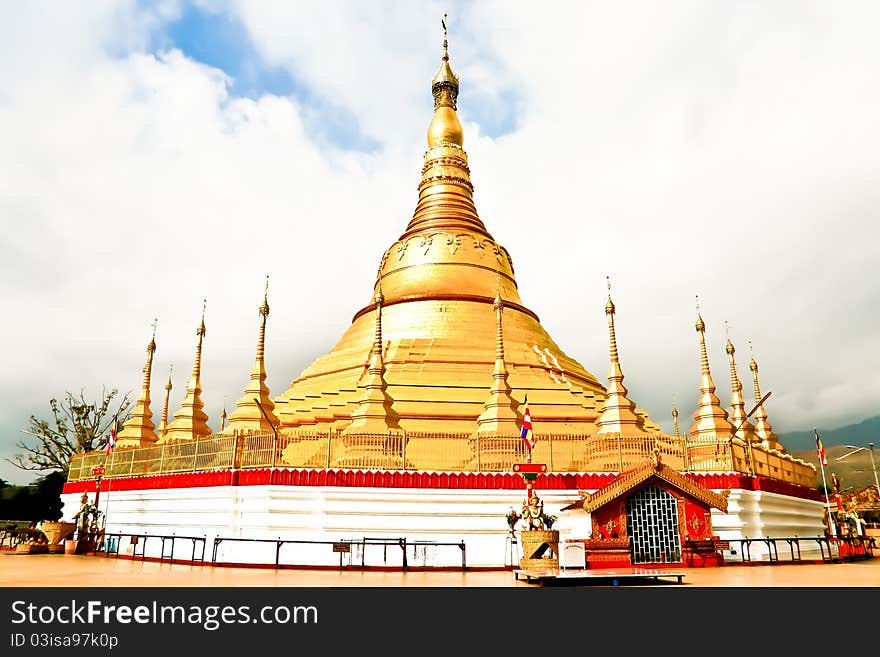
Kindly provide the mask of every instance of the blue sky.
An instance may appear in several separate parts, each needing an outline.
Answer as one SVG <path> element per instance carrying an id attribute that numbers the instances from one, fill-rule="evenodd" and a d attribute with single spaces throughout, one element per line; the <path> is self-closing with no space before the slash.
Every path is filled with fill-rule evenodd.
<path id="1" fill-rule="evenodd" d="M 304 115 L 313 136 L 318 142 L 349 151 L 373 152 L 381 147 L 380 140 L 363 132 L 355 113 L 297 79 L 288 67 L 267 63 L 255 47 L 247 28 L 238 17 L 225 10 L 210 8 L 185 0 L 180 4 L 180 15 L 162 24 L 151 36 L 150 51 L 156 53 L 175 47 L 194 60 L 221 70 L 230 78 L 229 94 L 235 96 L 256 99 L 266 94 L 292 97 L 309 110 Z M 482 133 L 494 139 L 511 132 L 517 127 L 517 113 L 521 100 L 517 91 L 511 87 L 488 92 L 481 87 L 464 85 L 461 94 L 462 117 L 478 124 Z M 490 53 L 484 50 L 484 59 L 489 59 Z"/>

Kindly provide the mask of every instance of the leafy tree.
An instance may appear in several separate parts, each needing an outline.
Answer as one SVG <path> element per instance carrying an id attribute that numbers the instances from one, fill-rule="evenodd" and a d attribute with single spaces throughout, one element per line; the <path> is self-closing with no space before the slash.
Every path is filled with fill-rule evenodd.
<path id="1" fill-rule="evenodd" d="M 60 498 L 65 480 L 64 475 L 56 471 L 41 477 L 28 486 L 5 486 L 0 489 L 0 520 L 27 520 L 35 522 L 47 520 L 59 520 L 62 516 L 62 503 Z"/>
<path id="2" fill-rule="evenodd" d="M 42 419 L 32 415 L 29 421 L 29 427 L 23 431 L 32 440 L 21 440 L 16 445 L 25 453 L 15 454 L 9 462 L 24 470 L 38 471 L 57 470 L 65 480 L 71 457 L 78 453 L 104 449 L 109 439 L 109 433 L 116 420 L 121 425 L 129 417 L 130 392 L 118 399 L 118 390 L 103 388 L 100 402 L 88 402 L 82 389 L 77 397 L 68 391 L 60 402 L 56 399 L 50 399 L 51 420 Z"/>

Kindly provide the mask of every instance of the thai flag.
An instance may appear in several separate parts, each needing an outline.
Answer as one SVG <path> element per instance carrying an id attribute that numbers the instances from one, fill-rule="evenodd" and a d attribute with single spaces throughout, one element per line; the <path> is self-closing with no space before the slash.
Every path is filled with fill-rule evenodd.
<path id="1" fill-rule="evenodd" d="M 110 430 L 110 434 L 107 445 L 105 456 L 109 457 L 115 445 L 116 439 L 116 429 L 115 424 Z"/>
<path id="2" fill-rule="evenodd" d="M 816 437 L 817 450 L 820 462 L 824 466 L 828 465 L 825 449 L 820 439 L 818 432 L 814 430 Z"/>
<path id="3" fill-rule="evenodd" d="M 529 449 L 530 450 L 534 449 L 535 441 L 532 432 L 532 424 L 528 404 L 527 395 L 524 401 L 525 408 L 523 416 L 521 431 L 521 437 Z"/>

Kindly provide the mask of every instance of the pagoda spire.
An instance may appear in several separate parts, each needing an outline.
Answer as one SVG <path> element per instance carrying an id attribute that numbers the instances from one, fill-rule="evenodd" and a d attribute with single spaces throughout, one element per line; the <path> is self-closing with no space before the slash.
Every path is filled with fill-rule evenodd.
<path id="1" fill-rule="evenodd" d="M 172 385 L 173 363 L 169 366 L 169 374 L 167 382 L 165 386 L 165 394 L 162 414 L 158 432 L 157 432 L 159 440 L 162 441 L 167 433 L 168 423 L 168 414 L 170 393 L 172 389 Z"/>
<path id="2" fill-rule="evenodd" d="M 456 112 L 459 89 L 459 81 L 450 64 L 446 17 L 444 13 L 443 24 L 443 49 L 440 67 L 432 80 L 431 89 L 434 100 L 434 113 L 427 132 L 428 150 L 425 154 L 419 191 L 419 200 L 413 216 L 402 239 L 425 229 L 457 230 L 471 230 L 486 237 L 490 237 L 478 215 L 473 199 L 473 186 L 471 182 L 467 156 L 463 148 L 463 130 Z"/>
<path id="3" fill-rule="evenodd" d="M 152 322 L 152 336 L 147 348 L 147 359 L 143 369 L 143 378 L 142 387 L 134 408 L 130 417 L 125 423 L 117 438 L 117 447 L 136 447 L 154 444 L 158 439 L 152 419 L 152 413 L 150 406 L 151 368 L 156 345 L 155 339 L 156 335 L 157 319 Z"/>
<path id="4" fill-rule="evenodd" d="M 496 316 L 496 355 L 493 373 L 493 384 L 483 412 L 477 419 L 477 433 L 484 434 L 516 434 L 520 430 L 519 421 L 518 405 L 512 396 L 512 391 L 508 381 L 508 372 L 505 361 L 503 334 L 503 319 L 504 303 L 501 296 L 500 283 L 496 278 L 496 294 L 493 306 Z"/>
<path id="5" fill-rule="evenodd" d="M 748 421 L 745 406 L 745 402 L 742 393 L 743 387 L 737 373 L 735 357 L 735 347 L 728 337 L 725 350 L 729 357 L 731 386 L 731 414 L 730 419 L 734 429 L 741 426 L 735 435 L 746 443 L 754 441 L 755 437 L 754 426 Z"/>
<path id="6" fill-rule="evenodd" d="M 707 438 L 715 440 L 729 439 L 734 428 L 729 421 L 727 412 L 721 407 L 720 401 L 715 393 L 716 388 L 711 376 L 705 339 L 705 324 L 699 312 L 699 302 L 698 304 L 698 314 L 695 326 L 700 342 L 701 370 L 701 395 L 697 409 L 693 416 L 695 422 L 690 429 L 689 434 L 695 438 Z"/>
<path id="7" fill-rule="evenodd" d="M 636 406 L 627 396 L 629 391 L 623 384 L 624 375 L 620 366 L 614 321 L 615 307 L 611 297 L 611 291 L 610 278 L 607 278 L 608 292 L 608 299 L 604 309 L 608 318 L 610 359 L 608 395 L 603 411 L 596 421 L 597 434 L 614 433 L 618 434 L 643 432 L 644 428 L 644 419 L 636 413 Z"/>
<path id="8" fill-rule="evenodd" d="M 767 418 L 767 413 L 762 403 L 755 412 L 755 425 L 754 432 L 756 439 L 760 441 L 764 446 L 769 448 L 784 451 L 783 447 L 780 443 L 777 436 L 773 431 L 772 427 Z M 762 398 L 758 374 L 758 365 L 752 354 L 749 366 L 753 376 L 753 381 L 755 400 L 756 405 Z"/>
<path id="9" fill-rule="evenodd" d="M 674 436 L 677 438 L 681 438 L 679 423 L 679 412 L 675 404 L 675 400 L 673 400 L 673 404 L 672 413 L 674 428 Z"/>
<path id="10" fill-rule="evenodd" d="M 225 435 L 247 433 L 272 433 L 280 423 L 274 412 L 275 406 L 270 396 L 270 391 L 266 383 L 267 374 L 265 364 L 265 339 L 267 319 L 269 315 L 269 307 L 267 298 L 269 279 L 267 274 L 265 284 L 263 301 L 258 310 L 260 319 L 255 361 L 250 376 L 250 380 L 244 391 L 243 396 L 237 401 L 236 409 L 229 417 L 229 423 L 221 430 Z"/>
<path id="11" fill-rule="evenodd" d="M 174 418 L 168 427 L 163 440 L 169 442 L 174 441 L 197 440 L 209 437 L 213 433 L 207 423 L 208 417 L 204 410 L 204 403 L 201 398 L 202 391 L 200 378 L 203 341 L 206 331 L 204 318 L 206 302 L 203 302 L 201 321 L 196 333 L 198 337 L 197 347 L 194 362 L 192 376 L 188 384 L 179 410 L 174 413 Z"/>
<path id="12" fill-rule="evenodd" d="M 386 371 L 382 354 L 384 346 L 382 334 L 382 307 L 385 300 L 379 285 L 374 299 L 376 312 L 374 335 L 366 379 L 360 386 L 362 392 L 358 407 L 352 413 L 352 423 L 344 429 L 343 434 L 360 433 L 385 432 L 391 429 L 399 429 L 397 417 L 392 408 L 393 401 L 387 392 Z"/>

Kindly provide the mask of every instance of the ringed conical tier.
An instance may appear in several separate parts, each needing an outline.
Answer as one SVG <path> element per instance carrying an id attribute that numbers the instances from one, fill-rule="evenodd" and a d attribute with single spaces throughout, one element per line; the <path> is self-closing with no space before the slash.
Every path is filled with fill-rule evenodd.
<path id="1" fill-rule="evenodd" d="M 468 158 L 463 146 L 463 130 L 456 113 L 459 81 L 450 66 L 445 38 L 442 63 L 431 84 L 435 111 L 429 128 L 415 214 L 400 237 L 383 254 L 369 304 L 355 313 L 351 326 L 331 350 L 306 368 L 275 401 L 282 431 L 309 431 L 344 430 L 352 422 L 352 412 L 358 408 L 374 351 L 378 291 L 383 292 L 381 355 L 385 388 L 396 423 L 403 430 L 415 432 L 474 433 L 493 383 L 496 360 L 496 292 L 504 306 L 503 351 L 513 400 L 521 404 L 527 392 L 536 434 L 582 435 L 592 433 L 607 394 L 594 376 L 561 350 L 540 324 L 538 316 L 521 301 L 510 255 L 490 234 L 475 209 Z"/>

